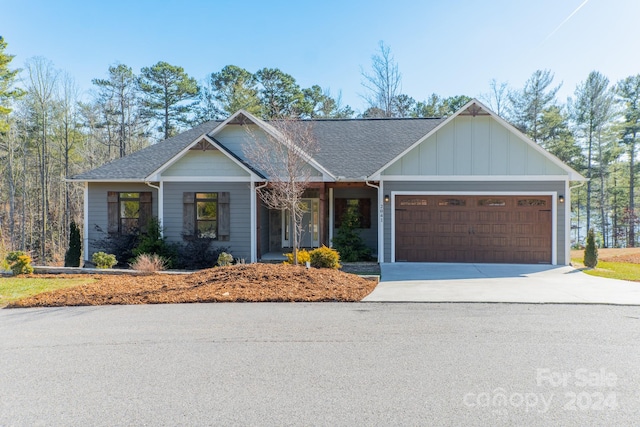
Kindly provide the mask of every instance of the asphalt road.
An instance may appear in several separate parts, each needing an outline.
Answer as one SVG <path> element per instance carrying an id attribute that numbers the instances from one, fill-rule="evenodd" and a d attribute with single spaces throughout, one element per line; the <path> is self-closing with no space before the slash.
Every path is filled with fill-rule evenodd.
<path id="1" fill-rule="evenodd" d="M 561 305 L 490 304 L 358 304 L 211 304 L 0 310 L 0 426 L 62 425 L 66 426 L 105 425 L 412 425 L 637 425 L 640 418 L 640 309 L 636 307 Z"/>

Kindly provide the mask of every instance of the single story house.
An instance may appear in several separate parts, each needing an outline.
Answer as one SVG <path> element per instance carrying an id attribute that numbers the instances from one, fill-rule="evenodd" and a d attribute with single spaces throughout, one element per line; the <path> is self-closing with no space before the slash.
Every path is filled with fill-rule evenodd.
<path id="1" fill-rule="evenodd" d="M 313 175 L 304 196 L 305 211 L 301 247 L 330 246 L 346 207 L 359 210 L 362 236 L 380 262 L 449 262 L 566 264 L 570 263 L 570 182 L 586 179 L 535 143 L 476 99 L 471 101 L 448 118 L 374 119 L 323 119 L 302 121 L 311 128 L 319 147 L 318 153 L 307 159 Z M 84 182 L 84 259 L 89 260 L 99 241 L 109 234 L 126 233 L 133 227 L 142 226 L 152 216 L 159 218 L 168 241 L 181 242 L 199 235 L 231 249 L 233 255 L 254 263 L 269 253 L 280 253 L 291 246 L 291 225 L 283 212 L 266 208 L 255 189 L 267 185 L 270 179 L 247 160 L 246 147 L 259 135 L 277 135 L 274 126 L 242 110 L 223 121 L 212 121 L 70 179 Z"/>

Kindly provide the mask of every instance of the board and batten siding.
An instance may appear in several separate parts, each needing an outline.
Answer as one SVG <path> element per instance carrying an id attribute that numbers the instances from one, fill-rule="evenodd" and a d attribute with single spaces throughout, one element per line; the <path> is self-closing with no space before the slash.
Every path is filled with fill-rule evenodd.
<path id="1" fill-rule="evenodd" d="M 545 193 L 554 192 L 558 195 L 565 195 L 565 181 L 516 181 L 512 182 L 498 181 L 483 182 L 465 181 L 457 181 L 453 182 L 441 181 L 418 182 L 384 181 L 384 193 L 391 195 L 394 191 L 420 192 L 451 192 L 471 194 L 475 192 L 493 193 L 497 195 L 506 192 L 515 194 L 521 193 Z M 570 245 L 566 240 L 565 208 L 563 204 L 558 203 L 556 212 L 557 240 L 556 246 L 557 264 L 567 266 L 570 260 L 566 259 L 565 245 Z M 391 203 L 384 203 L 384 262 L 391 262 L 391 241 L 392 226 Z"/>
<path id="2" fill-rule="evenodd" d="M 104 250 L 97 245 L 102 240 L 108 237 L 108 213 L 107 196 L 109 191 L 120 192 L 152 192 L 152 216 L 158 216 L 158 195 L 157 190 L 142 183 L 88 183 L 88 210 L 88 234 L 89 250 L 85 252 L 86 260 L 90 260 L 93 253 Z"/>
<path id="3" fill-rule="evenodd" d="M 164 171 L 162 173 L 162 177 L 172 177 L 176 176 L 187 177 L 220 176 L 243 176 L 248 177 L 249 173 L 233 161 L 225 154 L 216 149 L 204 150 L 191 150 Z"/>
<path id="4" fill-rule="evenodd" d="M 250 201 L 251 195 L 250 182 L 164 182 L 164 232 L 168 241 L 182 243 L 187 243 L 183 238 L 183 193 L 188 192 L 230 192 L 230 237 L 228 241 L 214 241 L 212 247 L 228 247 L 231 254 L 236 258 L 243 258 L 248 262 L 251 258 L 251 205 Z"/>
<path id="5" fill-rule="evenodd" d="M 386 176 L 458 176 L 462 175 L 477 176 L 498 175 L 502 176 L 519 175 L 567 175 L 567 172 L 524 141 L 522 136 L 513 132 L 489 116 L 458 116 L 439 130 L 388 167 L 382 174 Z"/>
<path id="6" fill-rule="evenodd" d="M 370 188 L 335 188 L 333 192 L 334 195 L 334 199 L 341 198 L 352 199 L 367 198 L 371 200 L 371 207 L 370 228 L 357 229 L 366 246 L 370 248 L 373 254 L 377 254 L 378 242 L 377 244 L 378 230 L 378 211 L 377 190 Z M 335 238 L 338 229 L 334 227 L 333 235 Z M 334 205 L 334 212 L 330 213 L 335 216 L 335 202 Z"/>

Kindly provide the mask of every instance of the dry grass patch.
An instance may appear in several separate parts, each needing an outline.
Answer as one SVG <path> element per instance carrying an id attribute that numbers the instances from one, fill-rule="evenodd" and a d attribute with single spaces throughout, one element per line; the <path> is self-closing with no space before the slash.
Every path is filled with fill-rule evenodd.
<path id="1" fill-rule="evenodd" d="M 575 268 L 583 269 L 584 273 L 596 276 L 624 280 L 640 282 L 640 248 L 607 248 L 603 249 L 598 249 L 598 263 L 595 269 L 586 268 L 583 263 L 584 254 L 584 250 L 571 250 L 572 263 Z"/>

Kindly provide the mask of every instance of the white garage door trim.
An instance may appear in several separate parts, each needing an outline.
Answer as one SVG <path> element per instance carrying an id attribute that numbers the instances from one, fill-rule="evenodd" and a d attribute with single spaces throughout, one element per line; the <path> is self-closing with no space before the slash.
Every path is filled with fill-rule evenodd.
<path id="1" fill-rule="evenodd" d="M 391 191 L 391 262 L 395 263 L 396 252 L 395 247 L 396 234 L 395 225 L 395 206 L 396 196 L 403 196 L 407 195 L 412 196 L 447 195 L 464 196 L 551 196 L 552 204 L 552 256 L 551 265 L 557 265 L 557 202 L 558 192 L 543 192 L 511 191 L 507 192 L 501 191 L 446 191 L 426 191 L 422 192 L 410 191 Z"/>

